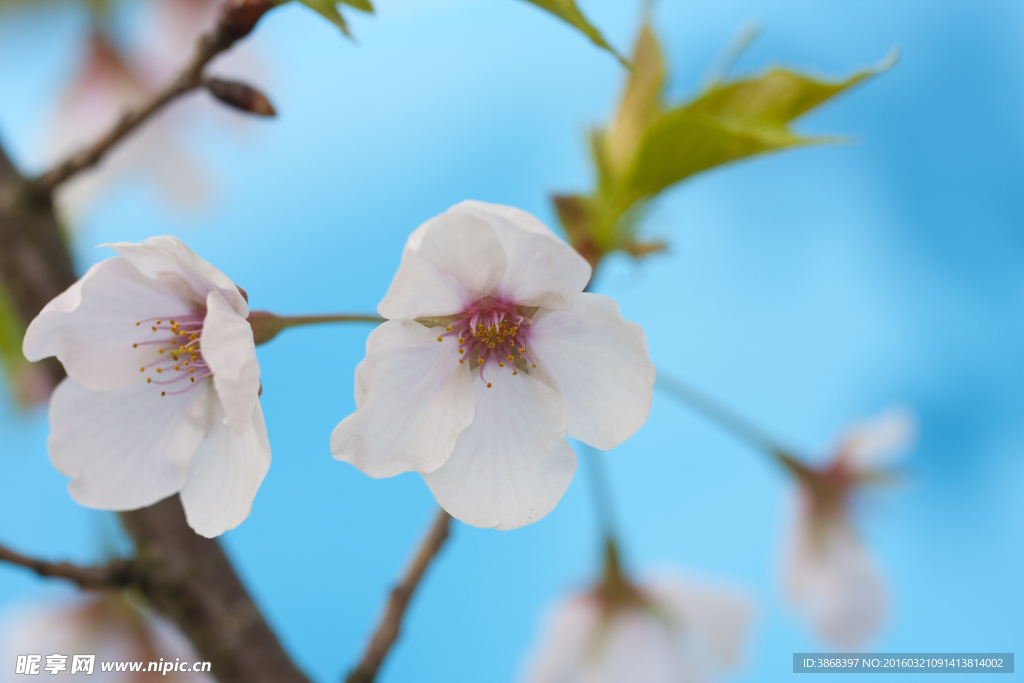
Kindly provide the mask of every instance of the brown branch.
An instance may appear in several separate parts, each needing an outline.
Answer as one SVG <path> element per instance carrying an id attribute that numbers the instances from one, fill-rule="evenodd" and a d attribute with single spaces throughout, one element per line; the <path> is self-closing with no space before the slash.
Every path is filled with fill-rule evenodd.
<path id="1" fill-rule="evenodd" d="M 132 584 L 138 587 L 152 606 L 170 617 L 195 646 L 199 657 L 211 662 L 220 683 L 310 683 L 303 673 L 294 665 L 248 593 L 217 541 L 197 536 L 188 525 L 177 495 L 150 507 L 120 514 L 139 551 L 132 567 Z M 0 148 L 0 279 L 27 325 L 47 303 L 77 280 L 49 195 L 51 187 L 100 158 L 112 142 L 100 146 L 93 158 L 84 158 L 35 185 L 36 192 L 25 192 L 29 185 Z M 221 12 L 216 32 L 200 41 L 200 48 L 188 71 L 165 94 L 179 88 L 218 53 L 247 33 L 270 5 L 260 0 L 228 0 Z M 16 554 L 8 554 L 21 566 L 69 579 L 76 573 L 70 566 L 40 563 Z M 55 384 L 65 376 L 62 366 L 54 358 L 45 364 Z M 135 127 L 156 109 L 147 106 L 145 116 L 135 117 Z"/>
<path id="2" fill-rule="evenodd" d="M 123 587 L 134 582 L 134 563 L 130 560 L 116 560 L 104 565 L 83 566 L 65 562 L 48 562 L 28 557 L 0 545 L 0 561 L 26 568 L 42 577 L 66 579 L 75 583 L 83 589 L 99 589 Z"/>
<path id="3" fill-rule="evenodd" d="M 166 105 L 181 96 L 204 85 L 203 71 L 213 58 L 232 47 L 237 41 L 250 33 L 261 16 L 274 5 L 264 0 L 226 0 L 221 6 L 216 26 L 212 31 L 201 36 L 196 45 L 195 51 L 189 63 L 176 79 L 135 110 L 127 111 L 110 130 L 90 145 L 28 183 L 29 196 L 38 201 L 46 201 L 57 186 L 79 172 L 97 164 L 110 149 Z"/>
<path id="4" fill-rule="evenodd" d="M 220 683 L 309 683 L 309 679 L 295 666 L 245 588 L 218 542 L 195 534 L 187 524 L 179 497 L 175 495 L 147 508 L 121 513 L 122 522 L 137 545 L 141 590 L 151 605 L 172 618 L 193 643 L 200 658 L 210 661 Z"/>
<path id="5" fill-rule="evenodd" d="M 440 509 L 428 534 L 423 540 L 412 562 L 407 569 L 402 581 L 392 589 L 386 608 L 358 667 L 347 676 L 346 683 L 372 683 L 383 661 L 400 634 L 402 620 L 411 598 L 429 565 L 438 553 L 449 535 L 451 516 L 445 511 Z"/>

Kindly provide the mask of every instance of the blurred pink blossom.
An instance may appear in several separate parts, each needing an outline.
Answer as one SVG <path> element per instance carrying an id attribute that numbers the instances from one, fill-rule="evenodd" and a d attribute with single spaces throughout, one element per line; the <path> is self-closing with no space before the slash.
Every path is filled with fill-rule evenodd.
<path id="1" fill-rule="evenodd" d="M 879 628 L 886 615 L 886 592 L 884 582 L 874 560 L 860 541 L 852 524 L 851 505 L 854 496 L 867 486 L 884 482 L 888 478 L 884 468 L 908 450 L 915 438 L 916 424 L 913 414 L 903 409 L 893 409 L 848 431 L 840 441 L 834 459 L 819 468 L 795 467 L 799 484 L 796 520 L 786 558 L 786 584 L 790 599 L 823 639 L 837 646 L 852 649 L 861 645 Z"/>
<path id="2" fill-rule="evenodd" d="M 6 613 L 0 626 L 0 683 L 32 680 L 30 676 L 15 673 L 15 663 L 19 655 L 43 655 L 38 676 L 46 680 L 86 680 L 95 683 L 140 683 L 157 679 L 171 683 L 216 683 L 210 674 L 170 672 L 165 675 L 144 672 L 149 662 L 181 660 L 193 664 L 200 659 L 186 638 L 166 619 L 136 607 L 116 593 L 80 596 L 27 605 Z M 103 672 L 100 662 L 145 662 L 141 673 Z M 72 673 L 72 656 L 92 653 L 96 657 L 92 674 Z M 46 656 L 56 654 L 67 656 L 66 669 L 52 674 L 43 669 L 47 662 Z"/>
<path id="3" fill-rule="evenodd" d="M 752 610 L 745 598 L 730 590 L 706 586 L 674 578 L 663 578 L 612 593 L 604 586 L 594 591 L 572 596 L 553 610 L 527 663 L 522 682 L 530 683 L 706 683 L 717 679 L 723 671 L 738 666 Z"/>

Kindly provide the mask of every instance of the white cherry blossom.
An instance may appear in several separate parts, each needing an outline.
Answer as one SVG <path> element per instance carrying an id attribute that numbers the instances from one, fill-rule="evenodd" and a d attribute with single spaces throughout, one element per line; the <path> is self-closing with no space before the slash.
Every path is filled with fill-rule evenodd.
<path id="1" fill-rule="evenodd" d="M 611 449 L 632 435 L 648 419 L 655 373 L 641 326 L 623 320 L 614 299 L 583 291 L 592 275 L 590 265 L 534 216 L 512 207 L 467 201 L 422 224 L 408 239 L 399 269 L 377 312 L 388 320 L 368 336 L 366 357 L 356 368 L 355 394 L 357 411 L 340 422 L 332 437 L 333 455 L 374 477 L 386 477 L 409 471 L 420 472 L 441 506 L 459 520 L 475 526 L 511 529 L 536 521 L 550 512 L 565 492 L 576 470 L 576 457 L 565 435 L 601 449 Z"/>
<path id="2" fill-rule="evenodd" d="M 866 486 L 883 481 L 886 475 L 884 468 L 908 450 L 914 439 L 915 421 L 912 414 L 903 409 L 893 409 L 848 431 L 840 441 L 834 459 L 819 468 L 802 468 L 796 471 L 799 484 L 796 518 L 785 565 L 787 590 L 792 603 L 809 620 L 820 637 L 839 647 L 855 649 L 865 642 L 880 626 L 886 614 L 886 593 L 884 581 L 873 558 L 857 537 L 851 518 L 853 498 Z"/>
<path id="3" fill-rule="evenodd" d="M 136 607 L 117 594 L 99 594 L 27 604 L 6 612 L 0 626 L 0 660 L 5 664 L 0 670 L 0 683 L 12 683 L 39 678 L 46 680 L 86 681 L 101 683 L 160 680 L 169 683 L 215 683 L 210 673 L 170 671 L 165 675 L 145 672 L 150 661 L 186 662 L 190 668 L 200 659 L 189 642 L 171 622 L 158 615 Z M 29 654 L 42 655 L 37 676 L 15 673 L 17 656 Z M 101 662 L 143 662 L 143 673 L 102 672 Z M 95 655 L 92 672 L 74 671 L 74 655 Z M 67 668 L 47 671 L 48 655 L 66 655 L 66 661 L 55 660 Z"/>
<path id="4" fill-rule="evenodd" d="M 270 448 L 259 398 L 260 374 L 246 300 L 232 281 L 174 237 L 157 237 L 138 244 L 122 243 L 108 245 L 120 255 L 94 265 L 81 279 L 47 305 L 28 327 L 22 350 L 30 361 L 56 355 L 69 374 L 51 396 L 49 452 L 55 468 L 72 478 L 68 491 L 82 506 L 126 511 L 146 506 L 179 492 L 189 524 L 201 535 L 212 537 L 238 525 L 248 516 L 254 496 L 270 465 Z"/>
<path id="5" fill-rule="evenodd" d="M 739 663 L 751 610 L 746 600 L 735 592 L 672 578 L 662 578 L 637 586 L 631 599 L 611 600 L 600 590 L 573 596 L 556 607 L 550 615 L 521 678 L 525 683 L 708 683 Z"/>

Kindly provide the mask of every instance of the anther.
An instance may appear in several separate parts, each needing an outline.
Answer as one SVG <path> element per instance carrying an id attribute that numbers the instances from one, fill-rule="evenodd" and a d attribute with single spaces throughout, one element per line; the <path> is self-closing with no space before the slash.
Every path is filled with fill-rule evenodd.
<path id="1" fill-rule="evenodd" d="M 504 362 L 499 362 L 499 367 L 503 367 L 505 366 Z"/>
<path id="2" fill-rule="evenodd" d="M 495 348 L 495 344 L 496 343 L 492 342 L 489 344 L 489 348 Z"/>
<path id="3" fill-rule="evenodd" d="M 151 383 L 152 381 L 152 379 L 150 378 L 146 378 L 147 383 Z"/>
<path id="4" fill-rule="evenodd" d="M 532 364 L 531 367 L 535 368 L 537 367 L 536 364 Z"/>
<path id="5" fill-rule="evenodd" d="M 136 342 L 134 345 L 133 343 L 133 348 L 137 348 L 138 346 L 138 345 Z"/>
<path id="6" fill-rule="evenodd" d="M 437 339 L 438 342 L 442 342 L 442 337 L 440 336 L 438 336 Z"/>
<path id="7" fill-rule="evenodd" d="M 507 360 L 511 362 L 512 361 L 514 360 L 513 354 L 512 356 L 511 354 L 507 356 Z"/>
<path id="8" fill-rule="evenodd" d="M 162 397 L 166 395 L 166 392 L 162 391 L 161 394 Z"/>
<path id="9" fill-rule="evenodd" d="M 463 359 L 459 359 L 459 363 L 462 364 L 464 363 L 464 360 Z"/>
<path id="10" fill-rule="evenodd" d="M 492 384 L 490 383 L 488 383 L 487 386 L 487 388 L 491 388 Z"/>
<path id="11" fill-rule="evenodd" d="M 145 368 L 144 367 L 140 367 L 140 372 L 144 372 Z"/>
<path id="12" fill-rule="evenodd" d="M 156 321 L 157 325 L 159 325 L 163 322 L 160 320 L 158 320 Z"/>
<path id="13" fill-rule="evenodd" d="M 157 331 L 157 327 L 153 326 L 152 329 L 152 331 L 156 332 Z"/>
<path id="14" fill-rule="evenodd" d="M 165 353 L 164 352 L 164 349 L 160 349 L 157 351 L 161 354 Z"/>
<path id="15" fill-rule="evenodd" d="M 481 358 L 477 360 L 479 365 L 483 365 L 485 362 L 485 360 Z"/>
<path id="16" fill-rule="evenodd" d="M 464 353 L 464 349 L 462 348 L 460 348 L 459 351 L 460 354 L 463 354 Z"/>
<path id="17" fill-rule="evenodd" d="M 517 375 L 517 371 L 514 370 L 512 374 L 515 375 Z"/>
<path id="18" fill-rule="evenodd" d="M 162 369 L 161 368 L 157 368 L 156 371 L 158 373 L 162 373 Z"/>
<path id="19" fill-rule="evenodd" d="M 135 325 L 138 326 L 140 325 L 140 321 L 138 322 L 136 322 Z"/>
<path id="20" fill-rule="evenodd" d="M 180 367 L 179 365 L 175 365 L 174 368 L 175 371 L 180 371 Z"/>
<path id="21" fill-rule="evenodd" d="M 195 380 L 195 378 L 194 377 L 190 377 L 190 382 L 194 382 Z"/>
<path id="22" fill-rule="evenodd" d="M 451 331 L 452 329 L 453 328 L 449 325 L 447 326 L 446 327 L 446 331 Z"/>

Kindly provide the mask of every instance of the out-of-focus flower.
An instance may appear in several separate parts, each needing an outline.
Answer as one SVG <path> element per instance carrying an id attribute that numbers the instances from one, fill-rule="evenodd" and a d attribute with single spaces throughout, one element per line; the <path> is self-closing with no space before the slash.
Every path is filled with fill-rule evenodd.
<path id="1" fill-rule="evenodd" d="M 80 504 L 100 509 L 127 510 L 146 506 L 179 492 L 191 528 L 210 538 L 238 525 L 248 516 L 254 496 L 270 465 L 270 448 L 259 399 L 260 375 L 246 299 L 230 279 L 173 237 L 155 237 L 146 242 L 109 244 L 120 255 L 93 266 L 80 280 L 48 304 L 29 326 L 22 348 L 29 361 L 56 355 L 70 375 L 56 388 L 50 403 L 50 458 L 58 470 L 72 477 L 69 492 Z"/>
<path id="2" fill-rule="evenodd" d="M 886 611 L 885 585 L 873 559 L 858 539 L 851 520 L 851 505 L 856 494 L 867 486 L 887 481 L 885 467 L 907 451 L 914 440 L 916 425 L 913 415 L 904 409 L 894 409 L 851 429 L 840 441 L 834 459 L 818 469 L 790 462 L 799 484 L 797 517 L 786 561 L 786 582 L 790 599 L 812 624 L 822 638 L 840 647 L 857 648 L 882 624 Z"/>
<path id="3" fill-rule="evenodd" d="M 135 69 L 101 31 L 94 30 L 87 44 L 82 68 L 65 97 L 51 132 L 47 137 L 48 157 L 52 163 L 63 159 L 93 143 L 113 126 L 126 110 L 138 106 L 157 86 L 157 82 L 149 81 Z M 175 141 L 179 132 L 174 120 L 177 114 L 163 111 L 112 149 L 97 167 L 84 172 L 58 188 L 58 204 L 73 217 L 83 212 L 101 188 L 118 179 L 144 174 L 152 178 L 172 203 L 186 206 L 201 203 L 206 197 L 206 182 L 200 170 Z"/>
<path id="4" fill-rule="evenodd" d="M 0 683 L 30 680 L 26 675 L 15 673 L 18 655 L 42 655 L 37 674 L 48 680 L 87 680 L 96 683 L 139 683 L 156 680 L 157 674 L 145 672 L 150 662 L 187 663 L 190 669 L 199 660 L 191 645 L 171 623 L 159 616 L 136 608 L 119 595 L 107 594 L 28 605 L 7 614 L 0 629 L 0 660 L 5 664 L 0 670 Z M 214 683 L 214 679 L 207 673 L 178 670 L 160 676 L 160 680 L 176 683 Z M 133 673 L 102 670 L 101 662 L 142 662 L 141 672 Z M 95 655 L 91 673 L 83 669 L 75 671 L 75 655 Z M 55 668 L 52 674 L 46 669 L 48 657 L 56 654 L 67 659 L 53 658 L 53 664 L 65 666 L 63 670 Z"/>
<path id="5" fill-rule="evenodd" d="M 530 214 L 510 207 L 467 201 L 421 225 L 408 239 L 400 267 L 377 312 L 389 320 L 368 336 L 366 358 L 356 367 L 356 411 L 337 426 L 331 442 L 334 455 L 376 478 L 419 471 L 442 507 L 458 519 L 475 526 L 510 529 L 536 521 L 554 509 L 573 477 L 577 460 L 565 434 L 600 449 L 610 449 L 631 436 L 648 418 L 655 374 L 642 327 L 622 319 L 617 304 L 608 297 L 582 292 L 592 273 L 586 261 Z"/>
<path id="6" fill-rule="evenodd" d="M 670 578 L 634 585 L 611 573 L 595 590 L 573 596 L 555 608 L 529 660 L 522 680 L 526 683 L 703 683 L 715 680 L 720 673 L 738 664 L 751 611 L 747 601 L 734 592 Z"/>

